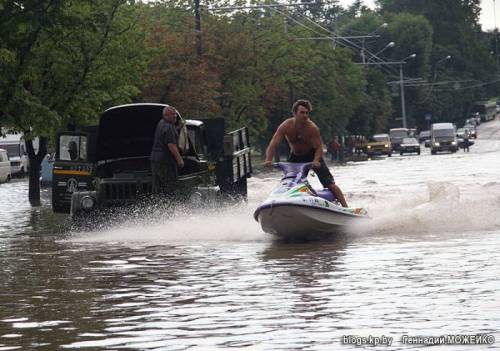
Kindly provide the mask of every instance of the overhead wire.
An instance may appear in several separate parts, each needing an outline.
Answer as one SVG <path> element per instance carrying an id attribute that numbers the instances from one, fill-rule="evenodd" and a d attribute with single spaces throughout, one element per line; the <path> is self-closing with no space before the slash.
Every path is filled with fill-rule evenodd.
<path id="1" fill-rule="evenodd" d="M 490 81 L 486 82 L 484 82 L 468 86 L 463 87 L 459 87 L 450 89 L 437 89 L 435 90 L 443 91 L 462 90 L 464 90 L 476 88 L 500 82 L 500 78 Z"/>
<path id="2" fill-rule="evenodd" d="M 343 37 L 319 24 L 308 17 L 304 14 L 297 14 L 323 31 L 323 33 L 301 22 L 286 12 L 274 7 L 268 7 L 268 9 L 276 12 L 300 26 L 321 36 L 321 38 L 313 38 L 317 39 L 331 40 L 344 47 L 352 49 L 358 52 L 363 51 L 369 55 L 369 59 L 375 61 L 378 67 L 386 73 L 394 77 L 398 77 L 398 71 L 390 65 L 385 64 L 386 61 L 367 49 L 347 38 Z M 324 32 L 329 33 L 328 37 Z"/>
<path id="3" fill-rule="evenodd" d="M 285 17 L 302 26 L 316 33 L 316 34 L 323 35 L 325 39 L 329 39 L 334 40 L 340 45 L 359 51 L 363 50 L 370 55 L 370 59 L 374 59 L 380 63 L 380 68 L 388 74 L 392 74 L 397 75 L 397 71 L 390 67 L 383 66 L 385 61 L 366 48 L 364 49 L 359 45 L 352 41 L 347 38 L 340 36 L 328 29 L 320 25 L 309 18 L 303 14 L 298 15 L 302 17 L 316 26 L 330 34 L 332 36 L 324 36 L 324 34 L 317 31 L 309 27 L 291 16 L 287 13 L 276 8 L 270 8 L 274 11 L 281 14 Z M 341 39 L 342 43 L 338 41 Z"/>

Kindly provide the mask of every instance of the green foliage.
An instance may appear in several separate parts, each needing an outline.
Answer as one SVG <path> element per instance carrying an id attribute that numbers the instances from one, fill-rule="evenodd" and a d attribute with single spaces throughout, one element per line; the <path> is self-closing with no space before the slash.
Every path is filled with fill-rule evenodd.
<path id="1" fill-rule="evenodd" d="M 462 117 L 473 100 L 490 95 L 494 89 L 490 85 L 472 90 L 466 89 L 464 81 L 476 82 L 488 79 L 494 63 L 488 52 L 488 40 L 478 36 L 479 0 L 446 0 L 442 2 L 427 0 L 379 0 L 380 12 L 371 11 L 358 1 L 345 10 L 335 1 L 318 3 L 288 9 L 288 14 L 314 28 L 315 32 L 271 9 L 227 12 L 202 11 L 202 56 L 197 55 L 193 3 L 189 0 L 170 0 L 142 3 L 129 2 L 125 0 L 82 1 L 58 0 L 26 0 L 21 7 L 18 2 L 0 1 L 0 84 L 1 124 L 20 131 L 31 129 L 34 135 L 50 135 L 67 124 L 93 123 L 104 108 L 136 99 L 174 104 L 186 118 L 225 117 L 228 127 L 249 126 L 254 144 L 265 144 L 281 121 L 290 116 L 290 106 L 297 98 L 309 98 L 314 105 L 313 118 L 328 139 L 334 134 L 352 133 L 369 134 L 383 131 L 394 121 L 389 118 L 392 112 L 388 81 L 399 81 L 398 65 L 367 68 L 353 63 L 362 61 L 361 46 L 372 53 L 380 51 L 390 41 L 396 42 L 396 47 L 384 51 L 382 57 L 388 61 L 398 61 L 415 52 L 418 56 L 404 65 L 404 77 L 420 78 L 428 84 L 406 87 L 407 114 L 411 123 L 422 124 L 425 113 L 432 112 L 434 116 L 445 119 L 447 113 Z M 332 30 L 341 35 L 376 33 L 380 36 L 358 40 L 337 39 L 335 49 L 328 40 L 297 40 L 318 35 L 331 36 Z M 221 0 L 211 6 L 246 5 L 245 1 L 232 2 Z M 435 86 L 431 84 L 445 79 L 460 81 L 450 86 Z M 401 115 L 399 97 L 393 100 L 394 117 Z M 379 28 L 384 21 L 390 23 L 386 29 Z M 304 21 L 304 15 L 320 26 Z M 453 60 L 442 62 L 448 54 Z"/>
<path id="2" fill-rule="evenodd" d="M 53 137 L 56 131 L 71 125 L 95 123 L 104 107 L 127 102 L 139 92 L 138 87 L 147 62 L 143 46 L 144 36 L 138 25 L 136 7 L 131 5 L 125 0 L 103 0 L 98 2 L 91 0 L 27 0 L 23 1 L 0 1 L 0 125 L 12 131 L 24 132 L 27 140 L 27 148 L 30 161 L 29 201 L 34 205 L 40 205 L 39 177 L 40 163 L 46 153 L 48 137 Z M 30 139 L 41 136 L 39 150 L 35 155 Z"/>
<path id="3" fill-rule="evenodd" d="M 422 0 L 379 0 L 382 15 L 391 18 L 406 13 L 424 16 L 433 28 L 432 35 L 432 51 L 428 53 L 428 63 L 421 63 L 420 69 L 413 71 L 414 67 L 410 66 L 409 74 L 416 74 L 420 72 L 418 76 L 428 80 L 429 84 L 418 88 L 409 88 L 410 92 L 408 98 L 410 113 L 418 126 L 425 127 L 424 117 L 426 113 L 432 113 L 434 121 L 448 121 L 459 122 L 466 118 L 470 106 L 474 101 L 497 95 L 498 84 L 492 84 L 492 74 L 495 70 L 493 57 L 489 53 L 490 49 L 483 39 L 478 22 L 480 10 L 480 0 L 446 0 L 442 1 Z M 452 56 L 450 60 L 442 61 L 448 55 Z M 441 81 L 448 82 L 441 85 L 434 85 Z M 413 42 L 409 41 L 406 45 L 413 46 Z"/>
<path id="4" fill-rule="evenodd" d="M 433 30 L 431 25 L 425 17 L 417 15 L 401 14 L 393 17 L 387 31 L 387 38 L 396 43 L 395 47 L 391 50 L 391 61 L 399 61 L 406 58 L 415 52 L 416 56 L 415 59 L 409 60 L 405 67 L 405 73 L 412 77 L 426 77 L 429 69 L 429 57 L 432 47 L 432 38 Z"/>
<path id="5" fill-rule="evenodd" d="M 174 24 L 166 20 L 177 8 L 155 8 L 155 18 L 151 18 L 151 45 L 158 53 L 149 68 L 147 83 L 143 90 L 143 98 L 148 101 L 160 101 L 173 104 L 180 109 L 185 116 L 202 117 L 222 116 L 226 119 L 228 127 L 248 126 L 255 146 L 267 143 L 278 125 L 291 115 L 291 105 L 297 98 L 309 98 L 314 106 L 313 119 L 320 127 L 325 137 L 330 138 L 331 134 L 345 132 L 348 122 L 357 106 L 361 103 L 364 80 L 361 69 L 353 65 L 350 51 L 339 48 L 333 50 L 330 43 L 294 39 L 310 35 L 303 27 L 289 23 L 285 33 L 283 17 L 266 11 L 255 11 L 228 16 L 205 13 L 203 19 L 203 57 L 196 57 L 194 53 L 194 37 L 192 16 L 185 16 Z"/>
<path id="6" fill-rule="evenodd" d="M 103 108 L 113 104 L 126 102 L 139 92 L 137 87 L 140 83 L 141 73 L 145 68 L 146 60 L 142 46 L 144 35 L 138 30 L 136 9 L 123 0 L 109 0 L 96 3 L 90 0 L 82 1 L 45 0 L 41 1 L 25 2 L 24 7 L 11 2 L 0 10 L 2 39 L 0 60 L 2 75 L 0 83 L 1 124 L 19 131 L 31 130 L 32 135 L 50 136 L 56 129 L 65 128 L 67 123 L 82 124 L 95 122 Z"/>
<path id="7" fill-rule="evenodd" d="M 356 110 L 353 116 L 349 121 L 348 129 L 351 134 L 360 135 L 372 135 L 378 133 L 383 133 L 387 132 L 389 125 L 389 119 L 392 113 L 391 100 L 387 83 L 385 77 L 379 69 L 367 68 L 365 72 L 367 83 L 362 102 Z"/>

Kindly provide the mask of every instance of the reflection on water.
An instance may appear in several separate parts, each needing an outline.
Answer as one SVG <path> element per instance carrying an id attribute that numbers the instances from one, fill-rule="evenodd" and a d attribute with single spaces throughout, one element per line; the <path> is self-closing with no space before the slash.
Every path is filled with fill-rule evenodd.
<path id="1" fill-rule="evenodd" d="M 138 244 L 109 247 L 103 244 L 57 244 L 53 242 L 36 243 L 37 247 L 23 247 L 38 254 L 17 253 L 19 259 L 7 266 L 7 276 L 2 276 L 6 293 L 2 294 L 1 343 L 28 349 L 36 345 L 44 345 L 49 350 L 60 344 L 67 348 L 114 349 L 126 347 L 132 349 L 212 349 L 252 346 L 258 349 L 326 349 L 339 342 L 342 335 L 391 335 L 397 338 L 404 333 L 434 335 L 438 329 L 440 333 L 495 333 L 498 329 L 499 288 L 496 275 L 499 268 L 496 236 L 472 236 L 473 244 L 466 239 L 457 239 L 400 243 L 359 244 L 355 239 L 347 237 L 321 244 L 247 243 L 233 243 L 148 246 Z"/>
<path id="2" fill-rule="evenodd" d="M 249 205 L 236 208 L 205 211 L 192 216 L 182 213 L 149 216 L 98 232 L 71 232 L 65 216 L 51 214 L 48 191 L 43 194 L 44 207 L 32 210 L 26 202 L 27 181 L 18 181 L 0 185 L 0 327 L 0 350 L 44 350 L 67 349 L 107 350 L 127 349 L 142 350 L 215 350 L 229 348 L 256 350 L 317 350 L 356 349 L 354 345 L 340 345 L 343 335 L 395 337 L 391 350 L 411 348 L 399 342 L 402 335 L 427 335 L 491 333 L 500 341 L 500 284 L 496 275 L 500 268 L 499 231 L 500 183 L 498 179 L 500 143 L 479 139 L 470 154 L 406 157 L 370 161 L 333 169 L 337 180 L 346 189 L 353 189 L 349 200 L 357 205 L 366 205 L 374 219 L 368 226 L 352 228 L 351 232 L 322 242 L 295 244 L 278 242 L 263 234 L 251 215 L 256 206 L 276 183 L 276 174 L 252 177 Z M 468 346 L 435 346 L 433 350 L 471 350 Z M 380 344 L 375 350 L 388 349 Z"/>

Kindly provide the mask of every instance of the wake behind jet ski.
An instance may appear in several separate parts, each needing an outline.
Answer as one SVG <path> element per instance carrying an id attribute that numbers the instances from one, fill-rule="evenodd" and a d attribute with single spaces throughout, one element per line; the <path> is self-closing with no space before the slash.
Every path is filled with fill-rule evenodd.
<path id="1" fill-rule="evenodd" d="M 308 173 L 311 168 L 311 163 L 278 163 L 274 165 L 283 171 L 283 177 L 280 183 L 272 192 L 268 198 L 254 212 L 254 219 L 259 222 L 264 232 L 271 234 L 284 239 L 292 239 L 313 240 L 323 238 L 340 231 L 349 225 L 357 221 L 370 219 L 364 208 L 343 208 L 336 200 L 330 189 L 314 190 L 307 180 Z"/>

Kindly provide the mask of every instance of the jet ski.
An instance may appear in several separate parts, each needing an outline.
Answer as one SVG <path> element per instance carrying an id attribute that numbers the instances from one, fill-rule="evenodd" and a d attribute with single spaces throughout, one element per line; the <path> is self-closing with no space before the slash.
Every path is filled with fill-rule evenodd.
<path id="1" fill-rule="evenodd" d="M 367 211 L 363 208 L 343 208 L 329 189 L 316 190 L 309 184 L 307 177 L 312 163 L 276 163 L 275 167 L 281 169 L 283 174 L 280 184 L 272 191 L 270 195 L 254 212 L 254 217 L 261 225 L 263 231 L 286 240 L 315 240 L 327 237 L 335 233 L 340 232 L 348 226 L 358 221 L 369 219 Z"/>

